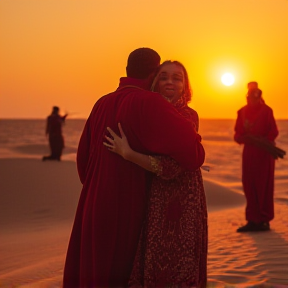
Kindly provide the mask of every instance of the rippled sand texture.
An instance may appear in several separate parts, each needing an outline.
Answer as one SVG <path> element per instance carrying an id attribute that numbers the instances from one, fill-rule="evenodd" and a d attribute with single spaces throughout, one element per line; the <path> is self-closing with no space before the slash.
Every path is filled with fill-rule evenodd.
<path id="1" fill-rule="evenodd" d="M 209 238 L 208 269 L 209 287 L 214 287 L 218 283 L 222 288 L 225 282 L 230 287 L 250 287 L 254 285 L 261 287 L 281 287 L 277 285 L 284 285 L 288 287 L 288 219 L 287 206 L 279 204 L 275 204 L 276 212 L 275 218 L 271 223 L 271 231 L 265 232 L 235 233 L 236 229 L 245 223 L 244 216 L 244 207 L 209 213 Z M 260 286 L 261 282 L 264 285 Z"/>
<path id="2" fill-rule="evenodd" d="M 76 163 L 67 161 L 57 162 L 44 162 L 34 159 L 0 159 L 0 230 L 0 288 L 16 287 L 29 288 L 60 288 L 61 284 L 66 251 L 81 187 L 77 176 Z M 288 287 L 288 208 L 286 204 L 275 203 L 275 220 L 271 222 L 272 231 L 264 232 L 240 234 L 235 232 L 238 227 L 245 224 L 244 215 L 245 199 L 242 194 L 232 191 L 229 186 L 222 184 L 217 184 L 205 179 L 204 183 L 209 213 L 208 287 Z"/>

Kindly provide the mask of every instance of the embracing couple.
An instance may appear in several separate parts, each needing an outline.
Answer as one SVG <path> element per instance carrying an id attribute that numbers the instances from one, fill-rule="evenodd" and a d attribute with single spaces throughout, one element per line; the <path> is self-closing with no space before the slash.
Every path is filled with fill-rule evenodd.
<path id="1" fill-rule="evenodd" d="M 157 52 L 149 48 L 139 48 L 130 53 L 126 66 L 127 77 L 122 77 L 116 91 L 102 97 L 96 102 L 86 123 L 80 139 L 77 155 L 77 163 L 78 173 L 83 186 L 77 209 L 66 258 L 63 283 L 63 288 L 131 287 L 205 287 L 207 279 L 207 213 L 205 196 L 200 168 L 204 161 L 205 154 L 198 131 L 199 121 L 197 112 L 187 106 L 192 94 L 186 69 L 179 61 L 165 61 L 160 65 L 161 58 Z"/>

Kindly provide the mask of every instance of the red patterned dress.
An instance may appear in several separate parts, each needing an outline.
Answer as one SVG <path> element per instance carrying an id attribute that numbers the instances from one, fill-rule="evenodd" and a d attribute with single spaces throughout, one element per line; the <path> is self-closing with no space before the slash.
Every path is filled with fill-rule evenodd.
<path id="1" fill-rule="evenodd" d="M 144 224 L 132 273 L 129 283 L 129 287 L 206 287 L 207 275 L 207 214 L 206 201 L 201 171 L 198 169 L 193 172 L 182 169 L 173 159 L 165 156 L 150 156 L 151 162 L 157 175 L 153 179 L 149 197 L 147 216 Z M 199 122 L 197 112 L 190 108 L 181 101 L 178 101 L 175 105 L 180 114 L 194 122 L 197 129 Z"/>

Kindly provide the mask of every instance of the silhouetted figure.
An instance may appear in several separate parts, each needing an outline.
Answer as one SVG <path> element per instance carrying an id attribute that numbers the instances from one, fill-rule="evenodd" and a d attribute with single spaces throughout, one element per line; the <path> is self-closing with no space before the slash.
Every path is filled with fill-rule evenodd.
<path id="1" fill-rule="evenodd" d="M 242 180 L 243 188 L 246 199 L 246 216 L 247 224 L 237 229 L 237 232 L 260 231 L 266 231 L 270 230 L 270 226 L 269 222 L 274 218 L 274 201 L 273 197 L 274 189 L 274 179 L 275 159 L 282 156 L 277 152 L 274 141 L 278 135 L 278 131 L 272 109 L 266 105 L 262 97 L 262 91 L 254 87 L 248 90 L 247 99 L 247 105 L 243 107 L 238 111 L 238 115 L 235 127 L 235 131 L 234 140 L 238 143 L 244 145 L 242 160 Z"/>
<path id="2" fill-rule="evenodd" d="M 64 147 L 64 139 L 62 133 L 62 125 L 68 115 L 68 114 L 63 115 L 65 116 L 60 116 L 59 113 L 59 107 L 55 106 L 54 106 L 51 114 L 47 118 L 46 130 L 46 134 L 49 138 L 49 142 L 51 153 L 49 156 L 44 156 L 42 159 L 43 161 L 48 160 L 56 160 L 60 161 L 61 159 L 62 151 Z"/>

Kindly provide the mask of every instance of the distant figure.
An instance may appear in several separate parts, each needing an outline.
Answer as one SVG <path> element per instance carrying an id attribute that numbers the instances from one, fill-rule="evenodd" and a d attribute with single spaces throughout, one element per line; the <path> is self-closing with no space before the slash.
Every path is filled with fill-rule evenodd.
<path id="1" fill-rule="evenodd" d="M 270 226 L 269 222 L 274 218 L 274 202 L 273 198 L 274 190 L 274 178 L 275 160 L 278 156 L 274 152 L 275 145 L 274 141 L 278 135 L 278 131 L 272 109 L 266 105 L 262 97 L 262 91 L 254 87 L 248 90 L 247 99 L 247 105 L 243 107 L 238 111 L 238 115 L 235 127 L 235 131 L 234 140 L 238 143 L 244 145 L 242 160 L 242 180 L 243 188 L 246 199 L 246 216 L 247 224 L 237 229 L 237 232 L 260 231 L 266 231 L 270 230 Z"/>
<path id="2" fill-rule="evenodd" d="M 42 161 L 49 160 L 56 160 L 60 161 L 61 159 L 62 151 L 64 147 L 64 139 L 62 133 L 62 125 L 68 115 L 68 114 L 63 115 L 65 116 L 60 116 L 59 113 L 59 107 L 55 106 L 54 105 L 51 115 L 47 116 L 46 131 L 46 137 L 48 134 L 49 140 L 49 142 L 51 153 L 49 156 L 43 156 Z"/>

